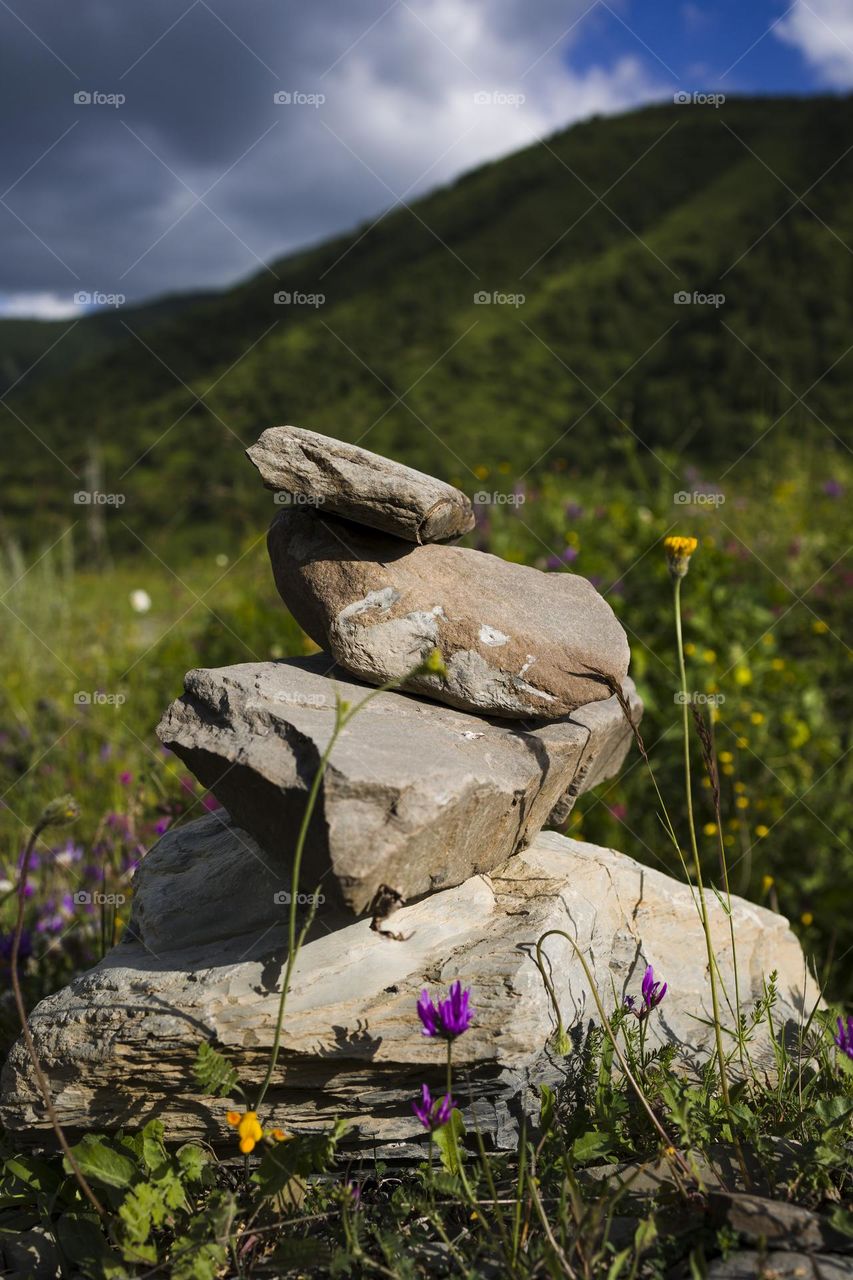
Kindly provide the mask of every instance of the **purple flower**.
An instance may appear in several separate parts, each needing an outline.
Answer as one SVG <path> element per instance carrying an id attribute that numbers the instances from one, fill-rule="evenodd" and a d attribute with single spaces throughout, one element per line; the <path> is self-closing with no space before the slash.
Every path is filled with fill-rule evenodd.
<path id="1" fill-rule="evenodd" d="M 573 562 L 578 556 L 578 552 L 576 548 L 570 545 L 565 548 L 562 554 L 562 558 L 564 562 L 569 563 Z"/>
<path id="2" fill-rule="evenodd" d="M 853 1015 L 847 1015 L 846 1028 L 841 1017 L 837 1018 L 838 1031 L 834 1038 L 834 1041 L 838 1048 L 849 1058 L 853 1059 Z"/>
<path id="3" fill-rule="evenodd" d="M 830 497 L 835 498 L 842 496 L 844 492 L 844 486 L 837 479 L 831 479 L 824 482 L 822 487 L 825 494 Z"/>
<path id="4" fill-rule="evenodd" d="M 655 981 L 653 968 L 650 964 L 645 971 L 641 986 L 641 1004 L 638 1008 L 634 996 L 627 996 L 624 1002 L 625 1008 L 641 1021 L 664 999 L 667 991 L 667 982 Z"/>
<path id="5" fill-rule="evenodd" d="M 154 825 L 154 830 L 157 835 L 163 835 L 169 828 L 172 821 L 171 817 L 163 817 L 158 819 Z"/>
<path id="6" fill-rule="evenodd" d="M 443 1098 L 434 1100 L 427 1085 L 423 1083 L 420 1103 L 416 1100 L 412 1102 L 412 1109 L 415 1115 L 426 1130 L 432 1132 L 447 1123 L 456 1107 L 455 1101 L 447 1093 Z"/>
<path id="7" fill-rule="evenodd" d="M 128 770 L 124 770 L 119 775 L 119 781 L 121 785 L 126 786 L 130 785 L 133 781 L 133 776 L 132 772 Z"/>
<path id="8" fill-rule="evenodd" d="M 417 1004 L 417 1011 L 422 1023 L 422 1034 L 432 1038 L 439 1037 L 449 1040 L 456 1038 L 469 1028 L 475 1011 L 469 1007 L 470 990 L 462 990 L 461 984 L 458 980 L 451 985 L 448 998 L 440 1001 L 436 1007 L 427 990 L 423 990 Z"/>

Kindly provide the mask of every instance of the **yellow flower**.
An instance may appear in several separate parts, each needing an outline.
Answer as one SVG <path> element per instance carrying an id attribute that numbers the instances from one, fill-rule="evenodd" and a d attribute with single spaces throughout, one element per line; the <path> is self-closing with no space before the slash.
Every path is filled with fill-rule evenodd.
<path id="1" fill-rule="evenodd" d="M 812 925 L 814 921 L 813 913 L 807 911 L 802 913 L 801 918 L 801 922 L 804 926 L 808 927 Z"/>
<path id="2" fill-rule="evenodd" d="M 734 788 L 735 792 L 739 794 L 743 793 L 746 789 L 745 784 L 739 781 L 734 784 Z"/>
<path id="3" fill-rule="evenodd" d="M 669 536 L 664 539 L 663 544 L 669 572 L 674 581 L 683 578 L 688 572 L 690 558 L 699 546 L 696 537 L 680 536 Z"/>
<path id="4" fill-rule="evenodd" d="M 736 800 L 736 807 L 740 809 L 744 809 L 749 807 L 750 802 L 747 796 L 741 795 Z"/>
<path id="5" fill-rule="evenodd" d="M 766 825 L 762 824 L 758 824 L 755 828 L 755 833 L 758 838 L 765 838 L 769 833 L 769 829 Z"/>
<path id="6" fill-rule="evenodd" d="M 489 474 L 489 468 L 481 463 L 473 469 L 475 476 L 480 480 L 485 480 Z"/>
<path id="7" fill-rule="evenodd" d="M 728 751 L 723 751 L 719 753 L 719 758 L 720 762 L 724 764 L 731 764 L 734 758 L 732 753 Z"/>
<path id="8" fill-rule="evenodd" d="M 730 776 L 734 774 L 735 770 L 733 764 L 724 764 L 722 768 L 722 773 L 726 776 Z"/>
<path id="9" fill-rule="evenodd" d="M 709 664 L 715 662 L 717 657 L 716 651 L 709 649 L 704 650 L 702 657 L 704 661 Z"/>
<path id="10" fill-rule="evenodd" d="M 269 1135 L 275 1142 L 280 1142 L 288 1140 L 288 1135 L 280 1128 L 276 1127 L 269 1131 Z"/>
<path id="11" fill-rule="evenodd" d="M 237 1129 L 240 1140 L 239 1146 L 242 1153 L 246 1155 L 250 1154 L 263 1136 L 263 1130 L 258 1121 L 256 1112 L 248 1111 L 242 1115 L 238 1112 L 230 1111 L 226 1114 L 226 1119 L 229 1124 Z"/>
<path id="12" fill-rule="evenodd" d="M 716 833 L 717 829 L 716 824 L 712 822 L 709 822 L 703 825 L 703 833 L 707 836 L 712 836 Z"/>
<path id="13" fill-rule="evenodd" d="M 773 658 L 770 665 L 772 669 L 778 671 L 784 669 L 785 665 L 784 659 L 780 658 Z"/>
<path id="14" fill-rule="evenodd" d="M 684 653 L 688 656 L 692 656 L 696 651 L 696 645 L 692 642 L 688 642 L 684 644 Z"/>
<path id="15" fill-rule="evenodd" d="M 752 674 L 750 668 L 744 664 L 739 664 L 734 671 L 734 678 L 736 683 L 740 686 L 744 686 L 750 684 L 752 680 Z"/>
<path id="16" fill-rule="evenodd" d="M 763 723 L 765 719 L 763 713 L 755 711 L 751 713 L 750 718 L 752 725 L 759 725 Z"/>
<path id="17" fill-rule="evenodd" d="M 812 629 L 815 634 L 825 634 L 829 629 L 828 624 L 822 620 L 816 620 L 812 625 Z"/>
<path id="18" fill-rule="evenodd" d="M 765 874 L 762 879 L 762 890 L 765 894 L 774 886 L 775 882 L 774 877 L 768 874 Z"/>

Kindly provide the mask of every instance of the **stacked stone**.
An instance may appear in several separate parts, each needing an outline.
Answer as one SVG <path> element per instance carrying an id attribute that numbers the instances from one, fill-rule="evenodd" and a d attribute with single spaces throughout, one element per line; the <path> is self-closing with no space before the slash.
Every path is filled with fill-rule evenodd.
<path id="1" fill-rule="evenodd" d="M 537 940 L 551 929 L 574 936 L 606 998 L 637 985 L 647 962 L 675 978 L 656 1029 L 702 1056 L 710 1037 L 705 949 L 690 889 L 621 855 L 541 830 L 564 822 L 578 795 L 619 771 L 641 713 L 622 627 L 590 582 L 570 573 L 548 574 L 451 544 L 474 525 L 472 506 L 459 490 L 365 450 L 290 426 L 268 429 L 248 454 L 282 508 L 268 534 L 273 573 L 285 605 L 323 652 L 310 658 L 192 671 L 157 731 L 225 808 L 165 835 L 137 871 L 132 919 L 121 943 L 97 968 L 36 1007 L 30 1025 L 60 1120 L 70 1129 L 113 1128 L 158 1113 L 171 1137 L 231 1141 L 221 1104 L 198 1098 L 190 1069 L 203 1037 L 229 1052 L 249 1088 L 266 1070 L 282 987 L 294 844 L 312 782 L 333 734 L 339 698 L 353 706 L 382 685 L 338 737 L 322 782 L 305 849 L 300 888 L 322 900 L 291 982 L 277 1078 L 267 1095 L 268 1123 L 303 1132 L 347 1116 L 354 1145 L 390 1153 L 422 1133 L 408 1105 L 423 1081 L 441 1086 L 444 1049 L 419 1035 L 413 1011 L 421 987 L 442 988 L 457 979 L 473 990 L 476 1021 L 455 1049 L 468 1116 L 496 1146 L 512 1145 L 521 1113 L 534 1111 L 538 1084 L 563 1070 L 552 1041 L 556 1014 L 534 959 Z M 735 901 L 740 962 L 759 993 L 762 972 L 779 970 L 780 1013 L 794 1015 L 802 996 L 802 952 L 781 917 Z M 43 1141 L 48 1125 L 27 1056 L 19 1044 L 4 1071 L 0 1120 L 24 1142 Z M 564 1023 L 577 1040 L 595 1014 L 587 982 L 568 942 L 554 934 L 543 951 Z M 730 921 L 715 899 L 711 922 L 721 974 L 732 974 Z M 426 660 L 438 649 L 444 669 L 430 670 Z"/>

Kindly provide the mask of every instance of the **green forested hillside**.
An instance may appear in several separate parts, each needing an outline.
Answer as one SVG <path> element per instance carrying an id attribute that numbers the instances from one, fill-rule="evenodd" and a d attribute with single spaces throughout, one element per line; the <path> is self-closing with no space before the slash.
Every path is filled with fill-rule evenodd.
<path id="1" fill-rule="evenodd" d="M 714 480 L 754 443 L 745 467 L 805 444 L 847 453 L 853 407 L 853 186 L 853 101 L 826 99 L 731 100 L 721 108 L 669 105 L 585 123 L 473 173 L 377 223 L 275 264 L 279 286 L 268 273 L 158 316 L 125 308 L 117 317 L 84 319 L 45 362 L 15 385 L 4 408 L 2 529 L 18 533 L 24 521 L 40 536 L 67 523 L 88 457 L 98 458 L 105 490 L 123 493 L 136 527 L 167 528 L 199 544 L 211 522 L 242 524 L 258 484 L 240 449 L 266 425 L 286 421 L 355 439 L 477 489 L 481 468 L 502 463 L 503 484 L 553 466 L 659 469 L 658 455 L 676 469 L 693 460 Z M 17 378 L 38 353 L 33 327 L 0 326 L 0 367 Z M 275 289 L 325 296 L 323 305 L 275 304 Z M 725 295 L 722 304 L 673 302 L 678 292 Z M 474 302 L 479 291 L 524 296 L 523 304 Z M 39 325 L 46 349 L 68 325 Z"/>

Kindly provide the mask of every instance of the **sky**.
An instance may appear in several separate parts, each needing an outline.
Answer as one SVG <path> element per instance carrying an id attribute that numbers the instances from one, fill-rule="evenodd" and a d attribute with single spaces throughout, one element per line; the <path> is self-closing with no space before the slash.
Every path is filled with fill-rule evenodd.
<path id="1" fill-rule="evenodd" d="M 853 89 L 853 0 L 333 0 L 46 0 L 0 0 L 0 315 L 57 318 L 179 291 L 221 287 L 263 269 L 263 264 L 410 201 L 478 164 L 529 144 L 576 120 L 696 93 L 844 93 Z"/>

